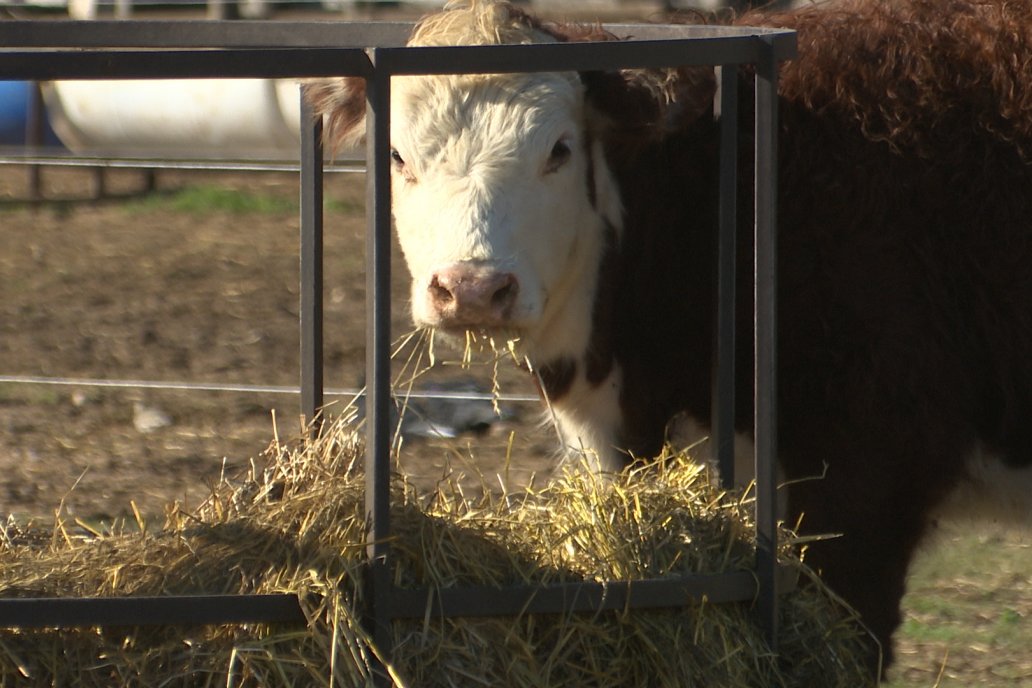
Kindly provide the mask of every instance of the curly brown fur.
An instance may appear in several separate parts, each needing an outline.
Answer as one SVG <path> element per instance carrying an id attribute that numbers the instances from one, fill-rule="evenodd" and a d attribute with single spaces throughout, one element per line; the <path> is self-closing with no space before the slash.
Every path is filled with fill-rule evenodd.
<path id="1" fill-rule="evenodd" d="M 981 447 L 1015 469 L 1032 466 L 1032 275 L 1032 62 L 1032 3 L 1001 0 L 845 0 L 787 13 L 749 12 L 735 23 L 797 29 L 799 57 L 782 66 L 779 93 L 779 458 L 789 478 L 801 480 L 789 490 L 790 509 L 811 533 L 844 533 L 844 537 L 811 547 L 810 557 L 832 586 L 859 609 L 892 660 L 891 636 L 898 624 L 908 565 L 938 504 L 968 477 L 967 459 Z M 617 357 L 624 369 L 624 442 L 639 454 L 650 455 L 662 443 L 665 420 L 684 408 L 703 420 L 708 417 L 713 288 L 711 283 L 717 131 L 714 122 L 702 118 L 668 130 L 660 141 L 642 140 L 636 126 L 609 135 L 607 149 L 626 207 L 623 275 L 650 274 L 650 279 L 620 285 L 619 332 L 662 332 L 678 349 L 647 337 L 617 338 Z M 742 157 L 739 294 L 750 295 L 751 159 Z M 742 79 L 742 138 L 751 136 L 751 77 L 746 69 Z M 751 426 L 751 390 L 747 383 L 738 388 L 740 429 Z M 690 101 L 711 88 L 674 79 L 671 92 Z M 751 328 L 751 303 L 746 295 L 740 306 L 739 331 Z M 752 354 L 746 333 L 737 365 L 748 371 Z M 670 303 L 670 294 L 683 294 L 685 303 Z M 617 110 L 610 121 L 625 121 Z"/>
<path id="2" fill-rule="evenodd" d="M 929 156 L 957 146 L 959 140 L 983 137 L 1013 144 L 1027 161 L 1032 151 L 1032 3 L 1003 0 L 909 0 L 905 2 L 871 2 L 863 0 L 846 0 L 783 14 L 746 13 L 736 23 L 791 28 L 799 32 L 799 58 L 787 64 L 781 74 L 781 96 L 816 113 L 830 112 L 856 120 L 869 140 L 887 142 L 896 149 Z"/>

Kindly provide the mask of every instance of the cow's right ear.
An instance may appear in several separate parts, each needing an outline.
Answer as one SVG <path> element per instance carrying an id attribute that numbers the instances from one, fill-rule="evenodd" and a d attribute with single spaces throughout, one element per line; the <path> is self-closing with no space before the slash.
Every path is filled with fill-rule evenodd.
<path id="1" fill-rule="evenodd" d="M 645 140 L 659 139 L 674 131 L 683 130 L 698 118 L 712 112 L 716 83 L 712 67 L 683 67 L 667 69 L 630 69 L 617 72 L 586 72 L 581 74 L 586 100 L 591 110 L 602 117 L 606 123 L 602 127 L 619 130 L 620 135 Z"/>
<path id="2" fill-rule="evenodd" d="M 307 80 L 304 84 L 304 96 L 316 114 L 325 118 L 324 144 L 332 151 L 359 147 L 364 143 L 366 106 L 365 91 L 365 80 L 357 77 L 341 77 L 335 78 Z"/>

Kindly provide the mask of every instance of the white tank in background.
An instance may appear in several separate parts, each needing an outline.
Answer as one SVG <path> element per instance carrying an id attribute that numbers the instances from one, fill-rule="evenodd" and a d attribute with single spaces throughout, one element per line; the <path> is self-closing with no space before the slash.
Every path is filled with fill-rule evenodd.
<path id="1" fill-rule="evenodd" d="M 97 153 L 113 155 L 171 158 L 251 158 L 296 159 L 298 155 L 298 107 L 297 83 L 287 80 L 281 85 L 270 79 L 204 79 L 190 80 L 56 81 L 45 84 L 44 95 L 52 126 L 64 144 L 75 153 Z"/>
<path id="2" fill-rule="evenodd" d="M 293 132 L 299 132 L 301 115 L 300 108 L 300 81 L 289 79 L 282 79 L 274 81 L 276 95 L 279 109 L 288 128 Z"/>

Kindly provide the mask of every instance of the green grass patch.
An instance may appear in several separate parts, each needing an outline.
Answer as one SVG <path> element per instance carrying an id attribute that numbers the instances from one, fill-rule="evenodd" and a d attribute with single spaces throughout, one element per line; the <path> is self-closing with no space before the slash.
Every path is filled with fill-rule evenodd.
<path id="1" fill-rule="evenodd" d="M 893 671 L 894 680 L 883 688 L 1002 686 L 1032 686 L 1032 611 L 1032 545 L 1021 527 L 1011 528 L 991 523 L 949 526 L 925 548 L 915 562 L 908 583 L 908 592 L 904 601 L 905 619 L 896 636 L 898 662 Z"/>
<path id="2" fill-rule="evenodd" d="M 63 402 L 65 398 L 57 387 L 41 385 L 5 382 L 0 384 L 0 404 L 32 404 L 46 406 L 55 406 Z"/>
<path id="3" fill-rule="evenodd" d="M 298 198 L 244 190 L 205 185 L 189 185 L 177 189 L 157 192 L 127 203 L 126 208 L 131 212 L 170 212 L 196 214 L 219 212 L 234 215 L 247 215 L 251 214 L 272 215 L 295 214 L 300 210 Z M 325 199 L 324 210 L 330 213 L 353 214 L 363 212 L 363 205 L 347 199 Z"/>
<path id="4" fill-rule="evenodd" d="M 936 618 L 928 622 L 910 618 L 906 619 L 899 632 L 913 642 L 928 643 L 937 643 L 956 644 L 969 642 L 972 638 L 973 629 L 958 626 L 953 619 L 948 618 Z"/>
<path id="5" fill-rule="evenodd" d="M 355 202 L 350 200 L 342 199 L 326 199 L 324 203 L 324 209 L 328 212 L 344 214 L 359 214 L 364 213 L 364 203 Z"/>
<path id="6" fill-rule="evenodd" d="M 298 212 L 298 200 L 285 197 L 214 186 L 196 186 L 190 185 L 168 192 L 155 193 L 130 203 L 126 207 L 131 211 L 160 211 L 199 214 L 221 212 L 235 215 L 256 214 L 284 214 Z"/>

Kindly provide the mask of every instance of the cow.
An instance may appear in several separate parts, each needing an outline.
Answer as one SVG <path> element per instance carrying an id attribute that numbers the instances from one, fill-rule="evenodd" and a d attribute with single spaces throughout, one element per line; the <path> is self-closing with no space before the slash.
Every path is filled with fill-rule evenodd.
<path id="1" fill-rule="evenodd" d="M 1008 502 L 1020 517 L 1030 514 L 1032 481 L 1032 3 L 997 0 L 843 0 L 786 12 L 747 11 L 736 24 L 796 29 L 799 56 L 782 67 L 778 93 L 778 464 L 786 483 L 788 514 L 808 533 L 842 534 L 809 548 L 808 560 L 857 611 L 882 646 L 887 665 L 911 556 L 945 506 L 968 494 L 979 504 Z M 567 449 L 599 471 L 618 471 L 632 459 L 659 453 L 672 419 L 687 415 L 705 427 L 710 421 L 719 117 L 712 106 L 717 82 L 713 68 L 683 68 L 604 72 L 394 77 L 391 88 L 391 162 L 394 224 L 412 277 L 411 307 L 416 324 L 450 334 L 475 331 L 518 340 L 557 419 Z M 597 25 L 546 23 L 513 6 L 492 0 L 459 0 L 416 25 L 411 46 L 615 40 Z M 335 146 L 358 142 L 364 133 L 364 84 L 359 78 L 312 82 L 307 91 Z M 743 155 L 739 216 L 738 368 L 751 369 L 751 166 Z M 735 425 L 745 433 L 752 426 L 751 380 L 739 374 Z M 749 140 L 752 74 L 740 69 L 742 137 Z"/>

